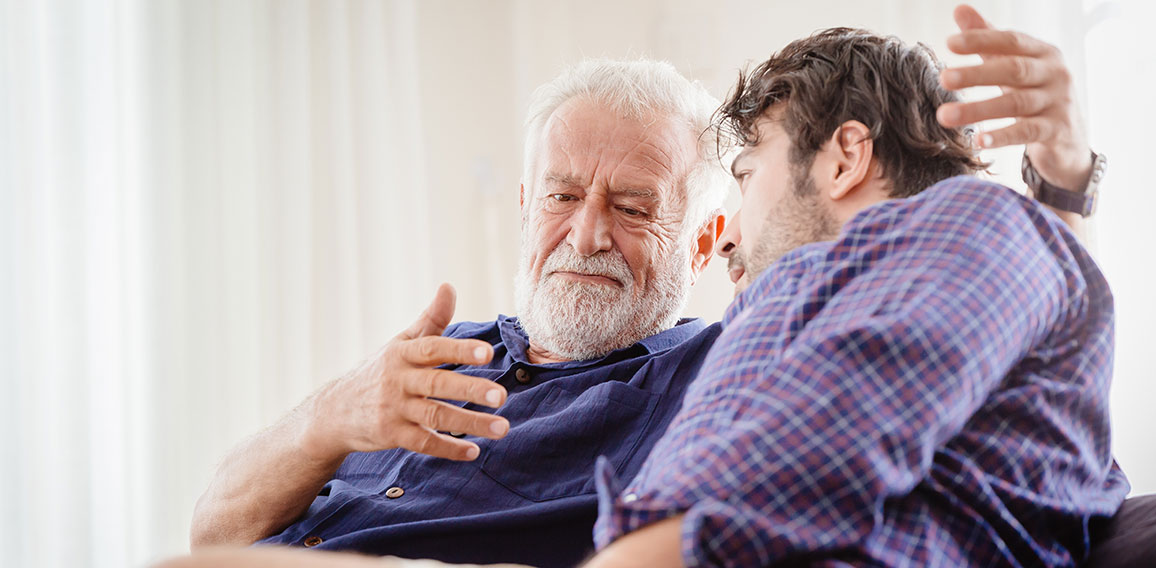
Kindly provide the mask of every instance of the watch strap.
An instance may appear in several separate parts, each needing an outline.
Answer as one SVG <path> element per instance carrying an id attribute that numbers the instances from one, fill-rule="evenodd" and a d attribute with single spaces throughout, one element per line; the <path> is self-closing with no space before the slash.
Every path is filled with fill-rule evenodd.
<path id="1" fill-rule="evenodd" d="M 1035 199 L 1058 210 L 1077 213 L 1086 218 L 1095 212 L 1099 194 L 1099 186 L 1106 169 L 1106 156 L 1092 152 L 1093 164 L 1091 177 L 1087 186 L 1081 191 L 1074 191 L 1056 186 L 1046 181 L 1036 170 L 1025 151 L 1022 163 L 1021 172 L 1024 181 L 1033 192 Z"/>

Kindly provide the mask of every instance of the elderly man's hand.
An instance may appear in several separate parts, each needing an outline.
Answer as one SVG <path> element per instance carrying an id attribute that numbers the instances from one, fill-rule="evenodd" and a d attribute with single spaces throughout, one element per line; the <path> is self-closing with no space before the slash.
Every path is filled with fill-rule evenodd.
<path id="1" fill-rule="evenodd" d="M 1038 172 L 1048 181 L 1060 187 L 1079 190 L 1087 185 L 1092 169 L 1090 148 L 1076 101 L 1072 77 L 1056 47 L 1020 32 L 993 29 L 971 6 L 961 5 L 953 13 L 961 32 L 948 38 L 947 45 L 955 53 L 980 55 L 983 61 L 981 65 L 946 69 L 940 74 L 944 88 L 955 90 L 977 86 L 1000 86 L 1003 92 L 1001 96 L 982 101 L 944 104 L 938 111 L 939 122 L 948 127 L 956 127 L 991 119 L 1014 118 L 1016 124 L 983 134 L 977 141 L 982 148 L 992 148 L 1026 143 L 1026 152 Z"/>
<path id="2" fill-rule="evenodd" d="M 367 452 L 400 447 L 428 455 L 458 460 L 473 460 L 479 455 L 478 445 L 437 432 L 457 432 L 494 439 L 501 438 L 510 429 L 506 419 L 486 413 L 467 410 L 435 399 L 462 401 L 493 407 L 503 405 L 506 395 L 505 389 L 489 380 L 433 368 L 445 364 L 484 364 L 493 357 L 492 346 L 482 341 L 447 338 L 440 336 L 453 317 L 455 296 L 452 286 L 443 283 L 429 307 L 414 324 L 383 347 L 379 353 L 348 374 L 326 385 L 307 401 L 300 439 L 302 450 L 319 461 L 337 460 L 354 451 Z"/>

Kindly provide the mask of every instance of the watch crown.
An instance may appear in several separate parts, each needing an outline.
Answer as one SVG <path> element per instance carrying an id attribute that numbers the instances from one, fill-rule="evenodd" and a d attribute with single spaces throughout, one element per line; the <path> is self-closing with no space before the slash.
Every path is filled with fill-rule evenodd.
<path id="1" fill-rule="evenodd" d="M 1091 183 L 1099 183 L 1102 179 L 1106 171 L 1107 161 L 1107 156 L 1100 154 L 1094 157 L 1093 169 L 1091 179 Z"/>

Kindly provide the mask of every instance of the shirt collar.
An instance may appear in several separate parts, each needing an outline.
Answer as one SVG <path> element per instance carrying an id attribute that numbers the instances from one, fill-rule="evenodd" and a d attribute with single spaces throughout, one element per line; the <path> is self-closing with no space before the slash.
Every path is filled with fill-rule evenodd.
<path id="1" fill-rule="evenodd" d="M 682 318 L 672 328 L 643 339 L 634 345 L 614 351 L 602 357 L 581 361 L 572 361 L 543 365 L 552 368 L 574 368 L 594 365 L 612 357 L 621 357 L 625 352 L 641 348 L 651 354 L 674 347 L 688 340 L 706 328 L 705 322 L 699 318 Z M 526 354 L 529 342 L 516 317 L 500 315 L 498 319 L 499 332 L 509 355 L 514 361 L 525 364 L 530 364 Z"/>

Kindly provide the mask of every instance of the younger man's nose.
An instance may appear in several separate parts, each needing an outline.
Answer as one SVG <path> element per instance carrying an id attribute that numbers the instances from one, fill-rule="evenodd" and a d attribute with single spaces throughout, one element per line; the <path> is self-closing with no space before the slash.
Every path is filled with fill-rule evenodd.
<path id="1" fill-rule="evenodd" d="M 741 232 L 738 221 L 737 213 L 735 217 L 731 222 L 727 224 L 722 235 L 719 238 L 715 246 L 715 253 L 724 258 L 729 258 L 732 253 L 741 241 Z"/>

